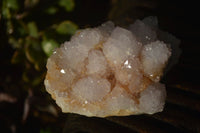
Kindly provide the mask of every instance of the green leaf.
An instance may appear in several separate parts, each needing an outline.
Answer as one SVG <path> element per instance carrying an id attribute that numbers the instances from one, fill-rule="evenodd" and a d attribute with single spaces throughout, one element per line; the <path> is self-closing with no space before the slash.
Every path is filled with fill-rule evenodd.
<path id="1" fill-rule="evenodd" d="M 54 52 L 52 51 L 60 45 L 54 40 L 53 39 L 47 40 L 44 39 L 42 42 L 42 48 L 45 53 L 48 57 Z"/>
<path id="2" fill-rule="evenodd" d="M 30 62 L 34 64 L 35 69 L 39 71 L 43 67 L 44 63 L 45 63 L 46 57 L 43 52 L 41 46 L 40 42 L 38 40 L 30 38 L 31 37 L 27 37 L 26 40 L 25 53 L 26 57 Z"/>
<path id="3" fill-rule="evenodd" d="M 6 4 L 3 0 L 2 12 L 2 16 L 7 19 L 11 19 L 11 15 L 10 10 L 11 9 L 7 8 Z"/>
<path id="4" fill-rule="evenodd" d="M 58 10 L 56 7 L 51 7 L 47 8 L 45 12 L 48 14 L 52 15 L 56 13 Z"/>
<path id="5" fill-rule="evenodd" d="M 18 40 L 12 36 L 11 35 L 8 39 L 9 44 L 13 47 L 11 48 L 18 49 L 22 49 L 22 48 L 24 44 L 24 38 L 18 38 Z"/>
<path id="6" fill-rule="evenodd" d="M 38 41 L 30 38 L 28 38 L 30 37 L 26 38 L 26 44 L 25 53 L 28 60 L 32 63 L 38 62 L 37 61 L 40 57 L 38 53 L 41 51 L 41 48 Z"/>
<path id="7" fill-rule="evenodd" d="M 29 35 L 36 38 L 39 36 L 37 26 L 35 23 L 36 22 L 29 22 L 27 26 L 28 28 Z"/>
<path id="8" fill-rule="evenodd" d="M 11 35 L 8 39 L 9 45 L 10 43 L 13 48 L 18 48 L 19 46 L 19 44 L 17 40 L 12 36 Z"/>
<path id="9" fill-rule="evenodd" d="M 74 0 L 59 0 L 59 3 L 58 4 L 63 7 L 64 7 L 66 11 L 70 12 L 71 10 L 72 12 L 75 6 L 75 4 Z"/>
<path id="10" fill-rule="evenodd" d="M 78 26 L 72 22 L 70 21 L 63 21 L 63 22 L 59 24 L 56 28 L 56 31 L 60 34 L 66 34 L 73 35 L 76 31 L 78 28 Z"/>
<path id="11" fill-rule="evenodd" d="M 18 10 L 19 9 L 19 5 L 17 0 L 4 0 L 3 3 L 3 5 L 7 7 L 8 8 L 9 8 L 13 10 Z"/>

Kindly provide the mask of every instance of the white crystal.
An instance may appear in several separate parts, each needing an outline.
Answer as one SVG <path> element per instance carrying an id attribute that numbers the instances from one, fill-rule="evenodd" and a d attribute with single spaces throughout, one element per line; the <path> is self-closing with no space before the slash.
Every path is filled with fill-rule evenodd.
<path id="1" fill-rule="evenodd" d="M 153 83 L 155 84 L 150 85 L 148 88 L 141 92 L 141 95 L 139 100 L 140 102 L 139 106 L 140 110 L 143 110 L 144 112 L 145 113 L 152 114 L 158 111 L 162 111 L 163 110 L 164 102 L 166 97 L 166 93 L 165 86 L 163 84 L 157 83 Z"/>
<path id="2" fill-rule="evenodd" d="M 163 70 L 167 62 L 169 57 L 170 57 L 171 53 L 169 49 L 163 42 L 159 41 L 154 41 L 156 42 L 153 42 L 144 46 L 142 50 L 141 57 L 141 61 L 143 66 L 144 72 L 144 74 L 150 78 L 155 81 L 159 81 L 160 80 L 160 76 L 162 76 Z"/>
<path id="3" fill-rule="evenodd" d="M 103 45 L 103 50 L 105 57 L 110 61 L 108 62 L 114 66 L 120 65 L 122 63 L 129 57 L 132 56 L 138 56 L 139 53 L 141 48 L 141 44 L 137 42 L 135 36 L 129 31 L 125 29 L 118 27 L 116 27 L 111 34 L 111 35 L 108 39 Z"/>
<path id="4" fill-rule="evenodd" d="M 138 113 L 138 110 L 136 105 L 137 105 L 133 99 L 131 97 L 131 95 L 130 95 L 125 91 L 123 87 L 119 87 L 121 86 L 118 84 L 113 88 L 112 92 L 111 92 L 109 97 L 106 101 L 106 105 L 108 109 L 108 114 L 111 115 L 116 114 L 125 115 L 129 114 Z"/>
<path id="5" fill-rule="evenodd" d="M 113 22 L 111 21 L 107 21 L 109 22 L 104 23 L 100 26 L 98 28 L 102 33 L 102 35 L 105 36 L 103 37 L 107 39 L 108 38 L 115 27 Z"/>
<path id="6" fill-rule="evenodd" d="M 66 42 L 64 45 L 63 53 L 64 53 L 63 57 L 67 62 L 70 68 L 80 73 L 83 69 L 84 62 L 88 55 L 88 52 L 98 44 L 103 40 L 101 39 L 103 39 L 101 34 L 98 30 L 94 29 L 87 29 L 85 30 L 79 31 L 72 37 L 71 42 Z M 73 56 L 73 60 L 72 58 Z"/>
<path id="7" fill-rule="evenodd" d="M 72 87 L 72 94 L 73 96 L 78 98 L 81 101 L 88 101 L 92 103 L 93 102 L 100 101 L 110 92 L 110 88 L 111 86 L 109 81 L 105 79 L 101 78 L 93 77 L 86 77 L 77 81 L 75 85 L 73 86 Z"/>
<path id="8" fill-rule="evenodd" d="M 153 41 L 157 40 L 157 36 L 155 31 L 153 30 L 152 29 L 149 25 L 145 25 L 144 22 L 140 21 L 141 20 L 136 20 L 136 22 L 134 24 L 130 25 L 130 29 L 133 33 L 134 34 L 135 34 L 138 40 L 139 41 L 144 45 L 152 42 Z"/>
<path id="9" fill-rule="evenodd" d="M 164 43 L 175 42 L 173 38 L 166 34 L 169 37 L 164 37 L 164 32 L 161 36 L 157 34 L 161 32 L 157 26 L 157 18 L 153 17 L 148 17 L 142 21 L 138 20 L 132 25 L 130 27 L 130 31 L 123 28 L 114 26 L 113 22 L 109 21 L 96 28 L 86 29 L 77 31 L 70 41 L 63 43 L 60 48 L 56 49 L 52 56 L 47 60 L 47 69 L 48 69 L 45 81 L 46 90 L 52 95 L 52 97 L 61 108 L 63 112 L 69 112 L 76 113 L 88 116 L 106 117 L 107 116 L 120 116 L 145 113 L 152 114 L 163 110 L 166 95 L 165 86 L 159 82 L 165 67 L 171 54 L 170 45 Z M 163 38 L 163 41 L 159 41 L 157 38 Z M 167 38 L 173 39 L 167 42 Z"/>
<path id="10" fill-rule="evenodd" d="M 87 68 L 87 74 L 97 74 L 102 75 L 106 74 L 107 68 L 107 63 L 106 59 L 103 54 L 100 50 L 91 50 L 93 51 L 89 52 L 88 59 L 88 65 L 86 66 Z"/>

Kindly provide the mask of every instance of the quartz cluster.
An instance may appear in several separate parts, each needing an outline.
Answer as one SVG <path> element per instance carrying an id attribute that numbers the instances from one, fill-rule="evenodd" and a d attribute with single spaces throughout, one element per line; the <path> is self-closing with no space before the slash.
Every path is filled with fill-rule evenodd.
<path id="1" fill-rule="evenodd" d="M 70 41 L 66 41 L 60 48 L 57 48 L 47 61 L 47 69 L 48 69 L 45 81 L 46 90 L 50 93 L 52 97 L 61 108 L 63 112 L 69 112 L 76 113 L 88 116 L 106 117 L 107 116 L 121 116 L 146 113 L 151 114 L 162 111 L 164 106 L 166 95 L 165 85 L 160 83 L 159 82 L 169 58 L 172 54 L 172 48 L 177 47 L 178 41 L 176 38 L 169 34 L 158 29 L 156 17 L 149 17 L 142 20 L 136 20 L 135 23 L 126 28 L 115 26 L 113 22 L 109 21 L 96 28 L 89 28 L 77 31 Z"/>

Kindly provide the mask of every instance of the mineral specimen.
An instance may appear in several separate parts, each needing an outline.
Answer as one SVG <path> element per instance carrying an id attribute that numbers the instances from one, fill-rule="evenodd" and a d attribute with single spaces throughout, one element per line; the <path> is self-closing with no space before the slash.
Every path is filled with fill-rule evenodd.
<path id="1" fill-rule="evenodd" d="M 90 28 L 78 31 L 76 33 L 70 40 L 62 44 L 60 48 L 56 49 L 47 62 L 47 69 L 48 69 L 45 81 L 46 90 L 50 93 L 52 97 L 61 108 L 63 112 L 69 112 L 76 113 L 88 116 L 106 117 L 107 116 L 121 116 L 144 113 L 151 114 L 162 111 L 164 106 L 166 95 L 165 85 L 160 83 L 159 82 L 169 58 L 171 55 L 171 45 L 177 45 L 178 40 L 170 34 L 160 31 L 157 25 L 157 19 L 154 17 L 149 17 L 142 20 L 144 21 L 138 20 L 127 29 L 120 27 L 115 27 L 111 21 L 107 22 L 96 28 Z M 171 41 L 171 44 L 167 43 Z"/>

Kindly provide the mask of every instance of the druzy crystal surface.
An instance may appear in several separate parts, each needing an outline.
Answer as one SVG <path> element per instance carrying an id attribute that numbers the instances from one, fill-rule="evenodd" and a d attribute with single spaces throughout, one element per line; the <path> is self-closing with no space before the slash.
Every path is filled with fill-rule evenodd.
<path id="1" fill-rule="evenodd" d="M 159 30 L 157 24 L 157 19 L 154 17 L 149 17 L 142 20 L 138 20 L 127 28 L 118 27 L 113 24 L 113 22 L 109 21 L 96 28 L 89 28 L 77 31 L 70 41 L 67 41 L 54 51 L 53 55 L 51 55 L 47 62 L 47 69 L 48 69 L 45 81 L 46 90 L 50 93 L 52 97 L 61 108 L 63 112 L 67 112 L 76 113 L 88 116 L 106 117 L 107 116 L 120 116 L 145 113 L 152 114 L 163 110 L 166 96 L 165 85 L 159 82 L 165 68 L 172 53 L 171 50 L 172 45 L 176 45 L 177 39 L 169 34 Z"/>

